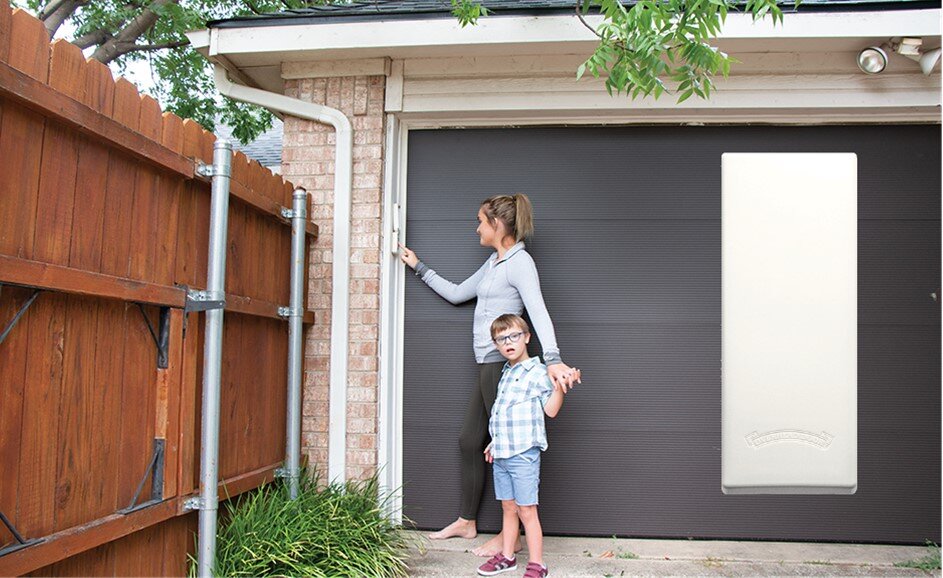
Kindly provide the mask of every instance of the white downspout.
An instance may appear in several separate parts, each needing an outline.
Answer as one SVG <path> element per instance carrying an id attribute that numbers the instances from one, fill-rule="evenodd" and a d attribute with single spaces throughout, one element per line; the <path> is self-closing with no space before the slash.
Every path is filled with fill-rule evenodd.
<path id="1" fill-rule="evenodd" d="M 349 320 L 349 264 L 352 167 L 352 128 L 349 119 L 337 109 L 234 83 L 229 79 L 222 65 L 214 64 L 215 83 L 221 94 L 239 101 L 250 103 L 297 117 L 331 125 L 336 130 L 333 218 L 333 264 L 329 408 L 328 481 L 345 481 L 346 414 Z M 214 56 L 216 29 L 210 29 L 210 58 Z"/>

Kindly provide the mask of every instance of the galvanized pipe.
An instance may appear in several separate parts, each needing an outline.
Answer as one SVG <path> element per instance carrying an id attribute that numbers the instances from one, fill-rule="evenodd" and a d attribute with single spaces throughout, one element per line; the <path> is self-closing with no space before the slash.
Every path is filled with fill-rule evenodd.
<path id="1" fill-rule="evenodd" d="M 202 419 L 201 471 L 200 475 L 201 495 L 199 507 L 198 562 L 198 577 L 211 578 L 215 564 L 218 498 L 218 452 L 220 405 L 220 385 L 223 315 L 222 307 L 206 310 L 206 325 L 204 351 Z M 232 151 L 232 144 L 224 139 L 217 139 L 214 146 L 207 287 L 207 292 L 211 300 L 224 300 L 229 197 Z"/>
<path id="2" fill-rule="evenodd" d="M 302 188 L 296 188 L 293 195 L 291 257 L 289 329 L 288 373 L 286 459 L 285 474 L 289 480 L 289 491 L 291 500 L 297 498 L 299 488 L 301 433 L 301 415 L 302 351 L 302 340 L 303 328 L 302 323 L 304 304 L 305 225 L 307 220 L 307 192 Z"/>

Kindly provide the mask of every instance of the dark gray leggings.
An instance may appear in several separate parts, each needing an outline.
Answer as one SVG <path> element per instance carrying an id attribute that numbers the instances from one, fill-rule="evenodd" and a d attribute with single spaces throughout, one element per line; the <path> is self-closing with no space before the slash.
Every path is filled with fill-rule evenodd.
<path id="1" fill-rule="evenodd" d="M 479 364 L 478 387 L 474 390 L 467 406 L 459 439 L 461 471 L 461 504 L 460 517 L 469 520 L 476 520 L 484 487 L 486 469 L 483 452 L 489 440 L 488 424 L 492 406 L 496 398 L 497 388 L 505 361 Z"/>

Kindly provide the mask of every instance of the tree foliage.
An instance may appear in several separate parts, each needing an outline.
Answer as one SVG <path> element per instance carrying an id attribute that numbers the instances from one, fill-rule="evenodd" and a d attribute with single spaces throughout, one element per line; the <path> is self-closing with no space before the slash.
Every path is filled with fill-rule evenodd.
<path id="1" fill-rule="evenodd" d="M 120 75 L 131 63 L 147 59 L 152 71 L 153 85 L 148 89 L 167 111 L 195 120 L 212 131 L 219 120 L 233 128 L 233 135 L 245 144 L 272 126 L 271 112 L 223 97 L 215 90 L 208 62 L 188 44 L 184 32 L 205 27 L 207 21 L 297 9 L 330 0 L 14 0 L 36 14 L 53 37 L 63 26 L 70 31 L 65 36 L 99 61 L 111 65 Z M 667 92 L 676 95 L 679 104 L 693 95 L 707 99 L 714 88 L 712 78 L 719 73 L 726 77 L 735 60 L 708 43 L 717 35 L 729 12 L 740 9 L 752 14 L 754 20 L 771 16 L 774 23 L 782 21 L 783 13 L 775 0 L 677 0 L 639 0 L 628 6 L 617 0 L 574 0 L 575 16 L 600 39 L 594 52 L 575 72 L 580 79 L 587 71 L 597 78 L 604 77 L 606 91 L 634 98 L 648 96 L 656 98 Z M 454 16 L 462 26 L 473 25 L 490 12 L 476 0 L 449 0 Z M 603 16 L 595 27 L 587 19 L 591 12 Z"/>
<path id="2" fill-rule="evenodd" d="M 217 0 L 15 0 L 22 7 L 30 10 L 43 21 L 51 37 L 58 32 L 84 50 L 91 57 L 110 66 L 121 75 L 132 63 L 147 60 L 152 72 L 152 84 L 144 89 L 157 99 L 165 110 L 196 121 L 213 131 L 218 121 L 233 128 L 233 135 L 245 144 L 272 126 L 273 115 L 267 110 L 223 97 L 216 91 L 208 61 L 190 46 L 184 32 L 204 28 L 209 20 L 268 13 L 307 6 L 305 0 L 245 0 L 228 2 Z"/>

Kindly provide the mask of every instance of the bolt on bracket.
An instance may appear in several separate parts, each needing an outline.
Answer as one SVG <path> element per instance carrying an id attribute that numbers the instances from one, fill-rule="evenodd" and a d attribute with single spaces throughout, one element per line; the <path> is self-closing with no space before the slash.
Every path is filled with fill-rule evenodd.
<path id="1" fill-rule="evenodd" d="M 185 312 L 204 311 L 216 309 L 224 309 L 226 304 L 225 299 L 225 294 L 221 292 L 214 292 L 202 290 L 198 291 L 188 289 L 185 308 Z"/>
<path id="2" fill-rule="evenodd" d="M 201 162 L 197 162 L 195 170 L 196 174 L 200 176 L 210 178 L 218 176 L 230 177 L 230 171 L 225 167 L 218 167 L 214 165 Z"/>
<path id="3" fill-rule="evenodd" d="M 202 497 L 192 497 L 185 500 L 183 504 L 183 509 L 189 511 L 196 510 L 200 510 L 204 508 L 204 501 Z"/>
<path id="4" fill-rule="evenodd" d="M 307 217 L 307 212 L 305 208 L 303 208 L 299 211 L 295 211 L 286 207 L 281 207 L 280 213 L 283 218 L 287 220 L 290 220 L 296 217 L 305 218 Z"/>
<path id="5" fill-rule="evenodd" d="M 297 315 L 296 314 L 295 310 L 288 306 L 279 306 L 277 310 L 277 314 L 279 317 L 286 318 Z"/>

